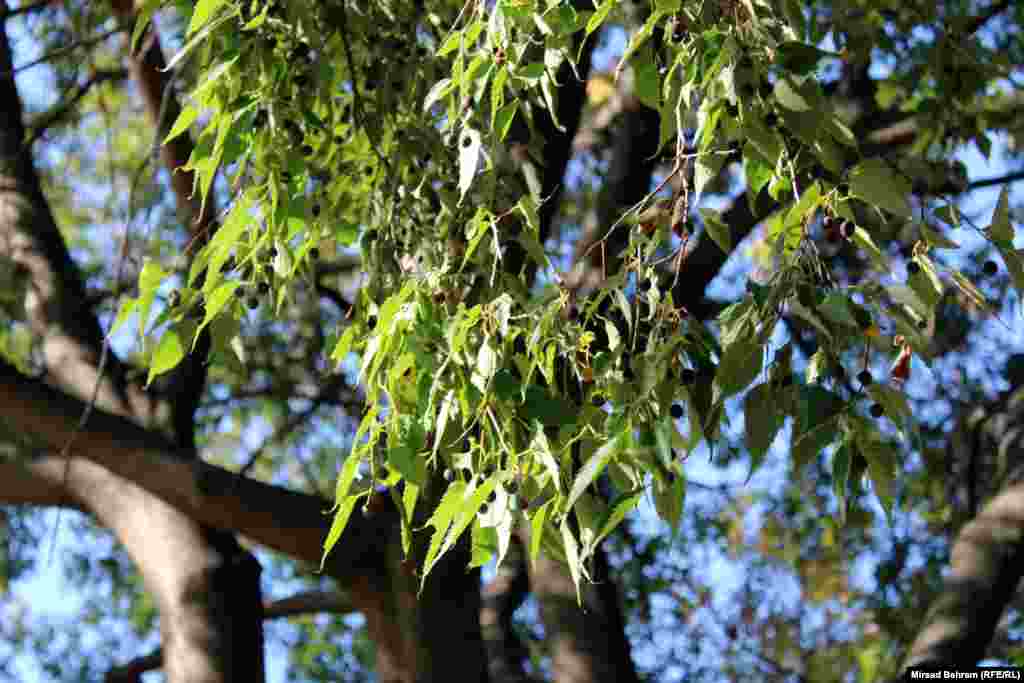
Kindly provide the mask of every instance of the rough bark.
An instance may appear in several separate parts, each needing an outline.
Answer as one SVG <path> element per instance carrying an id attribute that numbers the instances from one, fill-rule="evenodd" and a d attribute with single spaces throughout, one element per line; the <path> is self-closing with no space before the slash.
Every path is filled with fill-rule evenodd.
<path id="1" fill-rule="evenodd" d="M 951 550 L 951 570 L 945 581 L 943 590 L 930 609 L 925 621 L 904 662 L 903 667 L 925 664 L 966 666 L 974 664 L 981 659 L 992 638 L 1002 613 L 1016 591 L 1024 572 L 1024 483 L 1018 483 L 1005 489 L 984 506 L 978 516 L 961 530 Z"/>

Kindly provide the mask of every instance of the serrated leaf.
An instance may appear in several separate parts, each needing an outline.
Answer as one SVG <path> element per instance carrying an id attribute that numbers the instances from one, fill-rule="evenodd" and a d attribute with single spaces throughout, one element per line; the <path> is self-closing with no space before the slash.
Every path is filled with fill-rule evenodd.
<path id="1" fill-rule="evenodd" d="M 751 454 L 751 468 L 748 480 L 759 467 L 783 423 L 783 417 L 778 409 L 778 400 L 769 383 L 762 383 L 753 387 L 744 398 L 745 443 Z"/>
<path id="2" fill-rule="evenodd" d="M 360 459 L 350 454 L 345 460 L 342 466 L 335 492 L 335 515 L 330 529 L 324 543 L 324 550 L 321 561 L 320 570 L 322 572 L 327 555 L 334 546 L 342 534 L 352 511 L 358 499 L 356 496 L 349 496 L 349 490 L 357 472 Z"/>
<path id="3" fill-rule="evenodd" d="M 617 3 L 617 0 L 605 0 L 597 9 L 588 21 L 585 30 L 585 35 L 588 37 L 603 24 L 611 11 Z"/>
<path id="4" fill-rule="evenodd" d="M 224 283 L 215 289 L 210 295 L 206 297 L 206 313 L 202 322 L 197 330 L 192 346 L 193 351 L 195 348 L 195 343 L 198 341 L 200 332 L 217 316 L 227 303 L 232 298 L 239 287 L 241 283 L 234 281 L 230 281 Z"/>
<path id="5" fill-rule="evenodd" d="M 456 87 L 456 83 L 450 78 L 444 78 L 434 84 L 424 99 L 423 112 L 428 113 L 432 106 L 446 96 Z"/>
<path id="6" fill-rule="evenodd" d="M 660 518 L 670 525 L 674 537 L 678 532 L 685 501 L 686 479 L 676 472 L 670 481 L 666 482 L 656 481 L 654 485 L 654 498 L 655 508 Z"/>
<path id="7" fill-rule="evenodd" d="M 501 107 L 496 113 L 494 125 L 494 130 L 498 135 L 499 140 L 504 141 L 509 131 L 518 109 L 519 104 L 519 100 L 514 100 Z"/>
<path id="8" fill-rule="evenodd" d="M 609 505 L 599 526 L 599 530 L 595 538 L 590 544 L 591 548 L 597 547 L 600 542 L 619 526 L 628 514 L 636 508 L 644 493 L 644 488 L 638 488 L 631 491 L 620 494 Z"/>
<path id="9" fill-rule="evenodd" d="M 177 366 L 186 355 L 186 343 L 178 330 L 173 327 L 167 329 L 161 337 L 153 354 L 146 384 L 149 385 L 155 377 L 171 370 Z"/>
<path id="10" fill-rule="evenodd" d="M 465 482 L 456 480 L 449 485 L 444 495 L 424 527 L 429 526 L 434 528 L 428 550 L 423 563 L 423 573 L 420 590 L 422 590 L 430 571 L 443 554 L 441 551 L 451 525 L 456 514 L 463 503 L 466 496 L 467 488 Z"/>
<path id="11" fill-rule="evenodd" d="M 876 157 L 858 163 L 848 174 L 851 193 L 871 204 L 906 218 L 912 218 L 912 208 L 907 198 L 911 190 L 911 184 L 906 178 L 892 169 L 883 159 Z"/>
<path id="12" fill-rule="evenodd" d="M 598 449 L 583 465 L 577 474 L 565 503 L 565 511 L 570 510 L 580 496 L 597 478 L 612 458 L 622 449 L 622 435 L 620 434 L 612 438 Z"/>
<path id="13" fill-rule="evenodd" d="M 746 388 L 757 378 L 763 367 L 763 347 L 751 330 L 751 334 L 739 336 L 733 343 L 726 347 L 715 375 L 714 384 L 714 402 L 717 403 Z"/>

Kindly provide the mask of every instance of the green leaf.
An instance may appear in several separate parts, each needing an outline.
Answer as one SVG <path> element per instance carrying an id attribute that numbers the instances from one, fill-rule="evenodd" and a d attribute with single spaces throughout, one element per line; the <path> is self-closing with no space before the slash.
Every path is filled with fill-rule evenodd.
<path id="1" fill-rule="evenodd" d="M 225 2 L 225 0 L 196 0 L 191 19 L 186 33 L 186 37 L 190 36 L 205 25 Z"/>
<path id="2" fill-rule="evenodd" d="M 356 496 L 349 496 L 349 490 L 357 472 L 360 459 L 350 454 L 345 460 L 342 466 L 335 492 L 335 516 L 330 529 L 324 543 L 324 550 L 319 571 L 322 571 L 327 555 L 337 542 L 346 527 L 350 515 L 358 499 Z"/>
<path id="3" fill-rule="evenodd" d="M 634 93 L 643 104 L 652 109 L 657 110 L 661 108 L 661 78 L 658 72 L 658 67 L 654 62 L 649 50 L 644 50 L 641 57 L 634 60 Z"/>
<path id="4" fill-rule="evenodd" d="M 877 206 L 905 218 L 912 218 L 912 208 L 907 198 L 911 190 L 911 184 L 903 175 L 896 173 L 882 158 L 874 157 L 857 164 L 849 173 L 849 184 L 852 193 L 870 204 Z"/>
<path id="5" fill-rule="evenodd" d="M 733 343 L 726 347 L 715 375 L 714 382 L 714 402 L 716 403 L 737 393 L 751 384 L 762 370 L 763 364 L 763 345 L 748 327 L 750 333 L 739 336 Z"/>
<path id="6" fill-rule="evenodd" d="M 602 540 L 618 527 L 625 518 L 627 514 L 635 509 L 642 498 L 644 492 L 644 488 L 636 488 L 631 491 L 619 494 L 611 503 L 605 513 L 600 523 L 598 533 L 590 545 L 591 548 L 596 548 Z"/>
<path id="7" fill-rule="evenodd" d="M 783 423 L 783 416 L 779 410 L 778 401 L 769 383 L 762 383 L 753 387 L 744 398 L 745 443 L 751 454 L 751 468 L 748 480 L 759 467 Z"/>
<path id="8" fill-rule="evenodd" d="M 139 333 L 141 337 L 145 332 L 145 327 L 149 321 L 150 310 L 157 293 L 158 288 L 169 275 L 158 263 L 146 257 L 142 268 L 140 272 L 138 285 L 139 293 L 137 311 L 139 315 Z"/>
<path id="9" fill-rule="evenodd" d="M 577 474 L 565 503 L 565 511 L 570 510 L 585 489 L 593 483 L 604 469 L 610 460 L 621 450 L 623 438 L 621 434 L 613 437 L 599 448 L 583 465 Z"/>
<path id="10" fill-rule="evenodd" d="M 423 566 L 423 573 L 420 590 L 423 586 L 430 571 L 442 555 L 441 549 L 453 520 L 466 497 L 467 489 L 465 482 L 458 480 L 450 484 L 426 525 L 434 528 Z"/>
<path id="11" fill-rule="evenodd" d="M 210 295 L 206 297 L 206 313 L 203 320 L 196 333 L 192 346 L 193 350 L 201 332 L 220 312 L 223 308 L 232 298 L 239 287 L 241 283 L 234 281 L 230 281 L 224 283 L 215 289 Z"/>
<path id="12" fill-rule="evenodd" d="M 852 309 L 851 310 L 849 299 L 842 293 L 838 291 L 832 291 L 827 294 L 820 304 L 815 307 L 825 318 L 837 324 L 858 328 L 860 327 Z"/>
<path id="13" fill-rule="evenodd" d="M 548 516 L 556 501 L 552 499 L 540 506 L 536 511 L 531 519 L 530 543 L 529 554 L 531 563 L 535 563 L 538 557 L 545 528 Z"/>
<path id="14" fill-rule="evenodd" d="M 669 481 L 663 482 L 658 480 L 654 481 L 654 504 L 659 517 L 670 525 L 674 537 L 678 532 L 679 525 L 684 507 L 686 486 L 686 479 L 678 473 L 674 473 Z"/>
<path id="15" fill-rule="evenodd" d="M 1008 204 L 1009 192 L 1009 185 L 1005 185 L 1001 192 L 990 224 L 987 230 L 988 236 L 994 241 L 1012 245 L 1014 238 L 1014 230 L 1010 221 Z"/>
<path id="16" fill-rule="evenodd" d="M 706 232 L 725 254 L 730 253 L 732 247 L 730 230 L 728 225 L 722 219 L 721 212 L 712 209 L 700 208 L 699 211 L 703 219 Z"/>
<path id="17" fill-rule="evenodd" d="M 153 355 L 146 384 L 149 385 L 155 377 L 171 370 L 177 366 L 186 355 L 186 345 L 179 331 L 173 327 L 166 330 L 158 343 Z"/>
<path id="18" fill-rule="evenodd" d="M 584 34 L 588 37 L 604 23 L 612 9 L 616 6 L 618 0 L 605 0 L 590 18 L 587 23 Z"/>
<path id="19" fill-rule="evenodd" d="M 502 107 L 496 113 L 494 125 L 494 130 L 497 134 L 500 141 L 504 141 L 509 131 L 519 107 L 519 100 L 513 100 Z"/>
<path id="20" fill-rule="evenodd" d="M 582 607 L 582 601 L 580 589 L 580 581 L 583 568 L 576 539 L 568 525 L 568 518 L 563 518 L 560 528 L 562 539 L 565 547 L 566 557 L 570 572 L 576 591 L 577 603 L 579 607 Z"/>

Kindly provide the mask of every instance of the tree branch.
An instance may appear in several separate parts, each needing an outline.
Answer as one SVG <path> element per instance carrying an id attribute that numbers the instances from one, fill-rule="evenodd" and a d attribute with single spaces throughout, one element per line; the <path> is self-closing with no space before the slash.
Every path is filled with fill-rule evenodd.
<path id="1" fill-rule="evenodd" d="M 985 506 L 974 520 L 965 525 L 959 534 L 951 550 L 951 570 L 944 582 L 944 589 L 932 606 L 903 664 L 903 669 L 915 665 L 972 666 L 984 656 L 1003 611 L 1015 593 L 1024 572 L 1024 483 L 1018 483 L 1002 491 Z"/>
<path id="2" fill-rule="evenodd" d="M 71 455 L 92 461 L 143 488 L 200 522 L 216 528 L 235 531 L 269 548 L 313 565 L 319 564 L 331 503 L 326 499 L 253 480 L 198 460 L 191 460 L 191 455 L 155 434 L 126 419 L 95 409 L 88 423 L 76 438 Z M 20 375 L 14 368 L 0 361 L 0 404 L 3 417 L 43 442 L 50 449 L 59 450 L 67 442 L 73 426 L 84 407 L 81 401 Z M 324 570 L 344 584 L 363 571 L 379 569 L 383 560 L 378 544 L 395 518 L 390 514 L 379 514 L 370 522 L 354 518 L 335 552 L 330 554 Z M 34 461 L 41 467 L 55 458 Z"/>
<path id="3" fill-rule="evenodd" d="M 1000 176 L 973 181 L 968 184 L 966 191 L 971 191 L 973 190 L 996 185 L 1002 185 L 1022 180 L 1024 180 L 1024 170 L 1021 170 Z"/>
<path id="4" fill-rule="evenodd" d="M 302 592 L 279 600 L 266 602 L 263 608 L 264 620 L 270 620 L 314 613 L 332 613 L 340 615 L 349 614 L 355 610 L 348 597 L 344 593 L 311 590 Z M 104 683 L 141 683 L 142 674 L 160 668 L 163 663 L 163 649 L 158 647 L 155 651 L 112 669 L 105 676 Z"/>
<path id="5" fill-rule="evenodd" d="M 107 81 L 124 79 L 128 73 L 124 70 L 118 69 L 116 70 L 104 70 L 95 72 L 83 83 L 74 88 L 72 93 L 66 96 L 63 100 L 48 111 L 39 116 L 37 121 L 33 121 L 28 127 L 32 130 L 25 143 L 27 148 L 31 148 L 46 132 L 50 128 L 61 121 L 94 86 Z"/>

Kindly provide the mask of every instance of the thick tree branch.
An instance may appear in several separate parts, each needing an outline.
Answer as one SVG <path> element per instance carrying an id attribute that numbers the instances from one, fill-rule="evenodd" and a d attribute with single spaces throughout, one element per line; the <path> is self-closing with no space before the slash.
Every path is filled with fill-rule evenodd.
<path id="1" fill-rule="evenodd" d="M 264 620 L 270 620 L 314 613 L 332 613 L 341 615 L 351 613 L 354 608 L 348 597 L 341 593 L 322 591 L 306 591 L 279 600 L 266 602 L 263 608 Z M 141 683 L 141 674 L 161 668 L 163 661 L 163 649 L 159 648 L 154 651 L 108 671 L 104 679 L 104 683 Z"/>
<path id="2" fill-rule="evenodd" d="M 267 547 L 315 566 L 319 563 L 323 538 L 329 525 L 329 500 L 252 480 L 196 459 L 158 435 L 120 417 L 97 409 L 75 440 L 71 455 L 92 461 L 141 487 L 195 519 L 213 527 L 238 532 Z M 6 363 L 0 363 L 0 415 L 42 441 L 49 449 L 60 450 L 71 436 L 73 425 L 83 409 L 82 402 L 21 375 Z M 354 518 L 337 550 L 329 555 L 324 571 L 344 582 L 361 572 L 380 568 L 381 557 L 377 544 L 387 528 L 381 522 L 361 523 Z M 374 520 L 389 518 L 387 514 L 375 516 Z"/>
<path id="3" fill-rule="evenodd" d="M 983 657 L 1004 610 L 1016 591 L 1024 572 L 1024 484 L 1018 483 L 999 493 L 960 532 L 951 550 L 951 570 L 944 582 L 944 590 L 933 604 L 903 664 L 903 668 L 922 664 L 970 666 Z"/>

